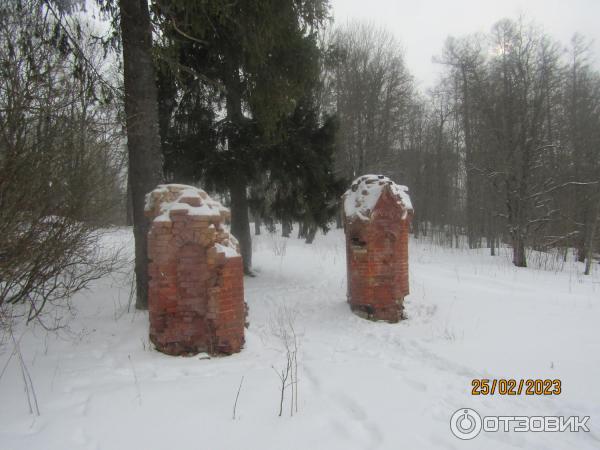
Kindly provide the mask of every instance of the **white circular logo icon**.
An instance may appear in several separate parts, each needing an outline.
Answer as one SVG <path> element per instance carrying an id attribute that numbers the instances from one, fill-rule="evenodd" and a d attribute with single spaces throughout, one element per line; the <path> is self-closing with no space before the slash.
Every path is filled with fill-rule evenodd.
<path id="1" fill-rule="evenodd" d="M 452 416 L 450 422 L 450 427 L 453 434 L 458 438 L 462 440 L 469 440 L 475 438 L 480 432 L 482 428 L 482 420 L 479 414 L 472 409 L 464 408 L 456 411 Z"/>

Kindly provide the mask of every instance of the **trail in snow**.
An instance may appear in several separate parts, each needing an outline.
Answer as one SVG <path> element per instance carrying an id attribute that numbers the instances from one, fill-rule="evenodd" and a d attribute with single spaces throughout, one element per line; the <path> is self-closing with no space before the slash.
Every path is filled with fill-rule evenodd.
<path id="1" fill-rule="evenodd" d="M 334 231 L 310 244 L 269 234 L 254 238 L 256 278 L 245 278 L 245 295 L 250 309 L 246 348 L 239 354 L 224 358 L 173 358 L 154 351 L 149 343 L 147 313 L 127 312 L 128 290 L 126 278 L 104 279 L 73 301 L 78 313 L 69 323 L 69 333 L 49 334 L 39 328 L 28 328 L 22 338 L 22 348 L 38 394 L 41 417 L 29 416 L 18 367 L 12 360 L 0 384 L 0 449 L 154 449 L 177 448 L 220 449 L 320 449 L 475 448 L 498 449 L 523 448 L 591 449 L 600 447 L 600 357 L 600 276 L 584 277 L 577 263 L 568 263 L 562 271 L 513 268 L 507 255 L 492 258 L 482 251 L 450 250 L 413 240 L 410 250 L 411 293 L 406 302 L 407 320 L 397 324 L 372 323 L 352 315 L 345 301 L 346 272 L 343 234 Z M 591 415 L 591 433 L 483 433 L 473 441 L 463 442 L 451 435 L 448 422 L 454 410 L 469 406 L 484 415 Z M 273 332 L 274 317 L 282 308 L 294 314 L 300 344 L 299 367 L 299 414 L 278 418 L 278 379 L 273 370 L 285 362 L 280 340 Z M 472 378 L 561 378 L 564 393 L 551 397 L 471 396 Z M 130 230 L 114 231 L 111 240 L 132 246 Z M 237 407 L 237 420 L 231 420 L 233 404 L 241 376 L 245 376 Z M 0 366 L 4 364 L 12 349 L 7 344 L 0 348 Z"/>

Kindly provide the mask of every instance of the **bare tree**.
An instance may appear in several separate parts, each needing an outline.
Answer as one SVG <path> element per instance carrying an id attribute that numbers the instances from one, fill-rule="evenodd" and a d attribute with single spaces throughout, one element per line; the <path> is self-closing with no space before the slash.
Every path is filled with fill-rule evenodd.
<path id="1" fill-rule="evenodd" d="M 570 161 L 570 164 L 565 164 L 563 183 L 570 184 L 570 188 L 560 199 L 562 208 L 566 213 L 563 217 L 567 222 L 563 235 L 569 236 L 574 227 L 576 234 L 575 245 L 578 250 L 578 258 L 581 262 L 585 261 L 585 273 L 590 274 L 600 204 L 600 159 L 597 152 L 600 147 L 600 76 L 590 68 L 589 62 L 590 46 L 582 36 L 576 34 L 571 41 L 570 61 L 565 70 L 565 81 L 562 90 L 562 107 L 563 116 L 561 133 L 563 145 L 562 158 Z"/>
<path id="2" fill-rule="evenodd" d="M 116 216 L 110 203 L 123 196 L 119 188 L 120 164 L 118 153 L 118 133 L 114 128 L 114 112 L 98 101 L 94 80 L 74 70 L 72 58 L 61 45 L 61 33 L 51 33 L 54 23 L 48 20 L 47 12 L 34 1 L 4 3 L 0 7 L 0 313 L 4 322 L 15 317 L 14 305 L 26 304 L 28 308 L 22 311 L 27 321 L 39 319 L 47 303 L 65 304 L 74 293 L 86 287 L 88 283 L 112 271 L 116 262 L 115 255 L 104 253 L 98 245 L 102 235 L 97 228 Z"/>
<path id="3" fill-rule="evenodd" d="M 448 66 L 456 82 L 459 103 L 465 160 L 467 225 L 470 247 L 476 246 L 479 238 L 484 235 L 493 249 L 499 222 L 503 222 L 513 249 L 513 263 L 517 266 L 527 266 L 525 246 L 534 244 L 534 238 L 557 217 L 557 209 L 552 193 L 561 182 L 552 168 L 554 161 L 553 155 L 559 143 L 556 127 L 556 117 L 561 78 L 559 46 L 533 26 L 520 19 L 516 21 L 505 19 L 496 24 L 488 38 L 488 45 L 484 48 L 480 47 L 481 37 L 447 42 L 442 62 Z"/>
<path id="4" fill-rule="evenodd" d="M 451 72 L 449 75 L 455 90 L 455 107 L 461 121 L 461 139 L 464 152 L 465 205 L 466 213 L 466 230 L 469 247 L 474 248 L 479 246 L 482 233 L 481 203 L 482 199 L 482 182 L 476 178 L 481 174 L 477 170 L 476 156 L 481 153 L 476 150 L 476 134 L 473 129 L 476 125 L 474 118 L 474 92 L 480 79 L 484 60 L 483 57 L 482 36 L 474 35 L 462 39 L 448 38 L 445 44 L 442 57 L 435 60 L 449 67 Z"/>
<path id="5" fill-rule="evenodd" d="M 368 24 L 353 22 L 346 26 L 334 30 L 330 37 L 329 49 L 332 54 L 326 78 L 327 93 L 324 97 L 328 107 L 337 112 L 340 125 L 336 163 L 338 173 L 349 180 L 368 171 L 386 171 L 401 145 L 404 118 L 408 111 L 413 90 L 411 77 L 405 67 L 403 53 L 399 43 L 390 32 Z"/>
<path id="6" fill-rule="evenodd" d="M 549 172 L 546 163 L 551 160 L 547 156 L 556 146 L 552 131 L 552 120 L 546 120 L 552 108 L 552 98 L 559 81 L 559 57 L 558 46 L 532 26 L 525 25 L 522 19 L 516 22 L 505 20 L 498 23 L 493 29 L 493 47 L 498 54 L 490 62 L 488 89 L 480 91 L 491 93 L 485 115 L 495 149 L 500 157 L 496 159 L 496 170 L 500 172 L 506 211 L 506 219 L 513 250 L 513 263 L 521 268 L 527 265 L 525 249 L 532 233 L 538 231 L 551 220 L 555 210 L 548 192 L 556 183 L 556 177 L 548 177 Z"/>

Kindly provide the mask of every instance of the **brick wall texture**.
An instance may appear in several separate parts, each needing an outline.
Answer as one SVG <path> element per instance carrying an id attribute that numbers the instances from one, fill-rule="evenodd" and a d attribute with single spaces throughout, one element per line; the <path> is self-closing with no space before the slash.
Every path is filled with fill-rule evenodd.
<path id="1" fill-rule="evenodd" d="M 148 236 L 149 274 L 149 299 L 150 339 L 159 351 L 172 355 L 191 355 L 203 352 L 213 354 L 230 354 L 240 351 L 244 343 L 244 333 L 246 310 L 243 294 L 243 267 L 241 257 L 236 249 L 237 243 L 223 225 L 229 216 L 228 211 L 208 196 L 204 191 L 184 185 L 162 185 L 150 194 L 147 200 L 146 214 L 153 220 Z"/>
<path id="2" fill-rule="evenodd" d="M 347 297 L 352 310 L 358 315 L 369 319 L 396 322 L 403 318 L 403 300 L 409 293 L 408 252 L 408 234 L 412 210 L 406 211 L 399 203 L 398 199 L 390 188 L 384 186 L 376 203 L 368 217 L 345 214 L 344 226 L 346 238 L 348 285 Z"/>

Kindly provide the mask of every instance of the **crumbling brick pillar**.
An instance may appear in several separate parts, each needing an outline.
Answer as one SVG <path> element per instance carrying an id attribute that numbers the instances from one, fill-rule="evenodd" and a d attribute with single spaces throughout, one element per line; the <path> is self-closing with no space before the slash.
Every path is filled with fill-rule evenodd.
<path id="1" fill-rule="evenodd" d="M 214 201 L 203 190 L 184 185 L 170 184 L 159 186 L 146 197 L 146 214 L 152 221 L 148 236 L 149 276 L 149 299 L 150 339 L 159 351 L 173 355 L 188 355 L 204 352 L 212 354 L 230 354 L 240 351 L 244 343 L 244 333 L 246 310 L 243 294 L 243 266 L 236 239 L 224 228 L 225 221 L 229 219 L 229 211 L 218 202 Z"/>
<path id="2" fill-rule="evenodd" d="M 369 319 L 396 322 L 403 318 L 403 299 L 409 293 L 408 274 L 408 233 L 413 210 L 407 188 L 396 184 L 387 177 L 380 175 L 365 175 L 355 180 L 348 191 L 343 195 L 344 219 L 344 227 L 346 238 L 348 301 L 352 309 L 356 314 Z"/>

